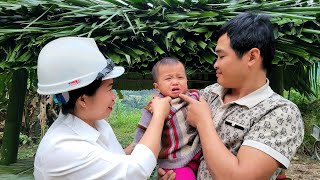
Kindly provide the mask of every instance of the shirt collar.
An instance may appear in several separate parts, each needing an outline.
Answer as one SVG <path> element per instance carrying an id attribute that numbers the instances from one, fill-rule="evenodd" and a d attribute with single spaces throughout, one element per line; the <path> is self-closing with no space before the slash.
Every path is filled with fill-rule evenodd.
<path id="1" fill-rule="evenodd" d="M 63 116 L 65 116 L 65 119 L 63 123 L 65 124 L 77 134 L 83 138 L 88 140 L 89 141 L 97 141 L 101 133 L 89 125 L 79 118 L 71 114 L 68 114 Z"/>
<path id="2" fill-rule="evenodd" d="M 231 103 L 234 103 L 251 108 L 253 107 L 262 101 L 271 96 L 274 92 L 270 87 L 269 85 L 269 81 L 270 80 L 266 79 L 266 84 L 261 87 L 253 92 Z M 228 90 L 229 89 L 223 88 L 223 87 L 219 85 L 211 91 L 216 94 L 217 94 L 221 97 L 223 97 Z"/>

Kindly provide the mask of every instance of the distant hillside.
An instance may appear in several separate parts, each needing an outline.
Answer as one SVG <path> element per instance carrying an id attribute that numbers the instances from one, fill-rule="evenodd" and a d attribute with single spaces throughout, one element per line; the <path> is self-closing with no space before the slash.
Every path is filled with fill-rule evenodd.
<path id="1" fill-rule="evenodd" d="M 152 95 L 156 93 L 156 90 L 152 89 L 150 90 L 133 91 L 131 90 L 121 90 L 122 95 L 121 104 L 122 104 L 126 107 L 130 108 L 141 109 L 148 104 L 148 102 L 152 99 Z"/>

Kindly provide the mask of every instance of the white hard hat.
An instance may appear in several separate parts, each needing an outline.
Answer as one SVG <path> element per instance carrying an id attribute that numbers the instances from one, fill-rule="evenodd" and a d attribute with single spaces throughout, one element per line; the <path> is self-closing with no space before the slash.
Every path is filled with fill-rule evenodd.
<path id="1" fill-rule="evenodd" d="M 52 41 L 45 45 L 39 54 L 37 67 L 38 83 L 38 87 L 37 92 L 44 95 L 55 94 L 66 92 L 83 87 L 89 84 L 99 77 L 103 80 L 115 78 L 123 74 L 124 72 L 124 68 L 120 66 L 114 66 L 113 62 L 109 59 L 106 59 L 99 50 L 93 38 L 73 37 L 64 37 Z"/>

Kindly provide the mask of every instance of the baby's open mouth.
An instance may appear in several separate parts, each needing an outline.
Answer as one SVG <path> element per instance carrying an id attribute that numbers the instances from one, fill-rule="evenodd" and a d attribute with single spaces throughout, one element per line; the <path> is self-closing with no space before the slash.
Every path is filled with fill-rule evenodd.
<path id="1" fill-rule="evenodd" d="M 179 92 L 180 89 L 178 88 L 173 88 L 172 91 L 175 92 Z"/>

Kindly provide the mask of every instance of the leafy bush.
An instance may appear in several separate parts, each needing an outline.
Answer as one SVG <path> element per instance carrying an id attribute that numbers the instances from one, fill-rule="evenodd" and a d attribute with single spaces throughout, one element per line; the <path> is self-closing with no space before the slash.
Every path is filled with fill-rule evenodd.
<path id="1" fill-rule="evenodd" d="M 320 106 L 320 99 L 318 99 L 313 102 L 309 103 L 301 104 L 298 105 L 301 111 L 302 116 L 304 121 L 305 128 L 305 132 L 304 143 L 309 150 L 311 150 L 314 142 L 315 142 L 315 139 L 311 136 L 313 123 L 314 124 L 317 124 L 315 125 L 320 126 L 320 110 L 319 112 Z"/>
<path id="2" fill-rule="evenodd" d="M 19 138 L 20 145 L 30 145 L 32 142 L 32 138 L 31 138 L 24 134 L 20 133 Z"/>
<path id="3" fill-rule="evenodd" d="M 320 113 L 319 108 L 320 110 L 320 105 L 319 92 L 315 92 L 318 93 L 315 97 L 311 98 L 307 98 L 307 97 L 302 95 L 296 91 L 292 90 L 289 92 L 287 91 L 283 93 L 285 97 L 295 103 L 299 108 L 301 112 L 303 118 L 305 131 L 304 142 L 303 140 L 304 147 L 308 149 L 310 153 L 311 152 L 315 139 L 311 136 L 313 123 L 319 126 L 320 126 Z M 318 83 L 318 87 L 320 87 L 320 83 Z"/>

